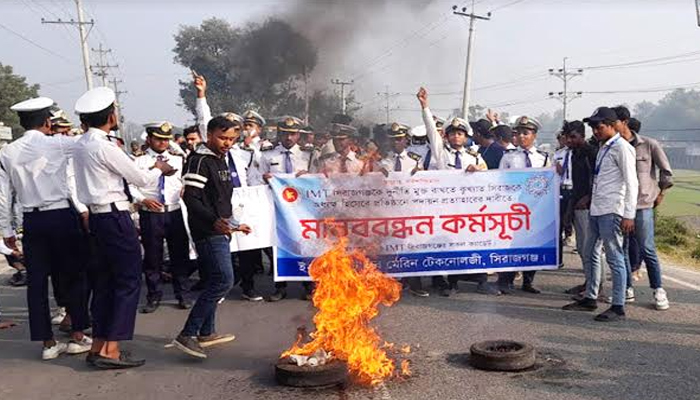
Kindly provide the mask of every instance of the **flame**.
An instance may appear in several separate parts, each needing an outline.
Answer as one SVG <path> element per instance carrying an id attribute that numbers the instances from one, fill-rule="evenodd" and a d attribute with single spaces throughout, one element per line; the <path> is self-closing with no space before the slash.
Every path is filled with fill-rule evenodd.
<path id="1" fill-rule="evenodd" d="M 401 363 L 401 375 L 404 377 L 408 377 L 412 375 L 410 368 L 410 364 L 409 360 L 403 360 Z"/>
<path id="2" fill-rule="evenodd" d="M 405 345 L 405 346 L 401 348 L 401 352 L 405 354 L 409 354 L 411 351 L 411 346 L 409 345 Z"/>
<path id="3" fill-rule="evenodd" d="M 395 363 L 387 354 L 385 350 L 394 346 L 383 341 L 369 322 L 378 315 L 379 304 L 390 306 L 400 299 L 401 284 L 383 273 L 360 250 L 348 251 L 346 238 L 341 238 L 330 250 L 313 261 L 309 268 L 310 275 L 317 285 L 313 295 L 313 304 L 319 310 L 313 319 L 317 330 L 310 334 L 312 341 L 303 345 L 300 339 L 280 357 L 286 357 L 293 354 L 302 355 L 310 355 L 321 349 L 331 352 L 335 357 L 346 362 L 351 373 L 363 384 L 377 385 L 395 373 Z"/>

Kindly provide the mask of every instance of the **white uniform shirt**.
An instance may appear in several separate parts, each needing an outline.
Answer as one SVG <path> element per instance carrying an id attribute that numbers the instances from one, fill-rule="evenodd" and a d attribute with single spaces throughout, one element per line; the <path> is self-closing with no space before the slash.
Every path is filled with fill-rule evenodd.
<path id="1" fill-rule="evenodd" d="M 249 173 L 252 170 L 251 166 L 253 165 L 255 153 L 253 151 L 241 149 L 237 143 L 231 149 L 226 156 L 226 162 L 228 166 L 232 160 L 233 162 L 242 187 L 252 186 L 256 185 L 251 182 L 252 178 Z"/>
<path id="2" fill-rule="evenodd" d="M 499 164 L 499 169 L 521 169 L 528 168 L 525 152 L 530 159 L 531 167 L 529 168 L 540 168 L 549 167 L 551 164 L 549 155 L 545 152 L 538 150 L 534 145 L 528 149 L 519 148 L 505 152 Z"/>
<path id="3" fill-rule="evenodd" d="M 402 153 L 398 154 L 392 151 L 387 154 L 387 156 L 380 161 L 378 167 L 384 169 L 389 172 L 396 172 L 396 160 L 399 159 L 400 168 L 400 172 L 411 172 L 417 169 L 422 169 L 422 161 L 420 156 L 415 153 L 409 153 L 406 149 Z"/>
<path id="4" fill-rule="evenodd" d="M 468 148 L 464 147 L 458 150 L 452 148 L 446 145 L 439 133 L 434 122 L 432 113 L 428 107 L 422 110 L 423 121 L 426 127 L 427 134 L 430 145 L 432 161 L 431 160 L 429 169 L 434 170 L 456 169 L 457 154 L 459 154 L 459 160 L 461 164 L 461 170 L 465 170 L 469 165 L 473 165 L 480 170 L 486 170 L 487 166 L 479 153 Z"/>
<path id="5" fill-rule="evenodd" d="M 169 206 L 180 204 L 181 194 L 183 185 L 181 175 L 183 168 L 183 162 L 182 157 L 170 154 L 167 151 L 160 154 L 149 148 L 144 155 L 136 158 L 134 162 L 138 168 L 144 171 L 151 169 L 157 160 L 159 155 L 163 157 L 162 161 L 166 162 L 178 171 L 173 175 L 164 177 L 164 205 Z M 130 191 L 135 202 L 140 202 L 146 199 L 150 199 L 159 200 L 160 196 L 159 189 L 159 179 L 154 183 L 156 184 L 138 188 L 134 184 L 130 185 Z"/>
<path id="6" fill-rule="evenodd" d="M 639 188 L 636 167 L 636 151 L 628 142 L 617 134 L 600 147 L 597 157 L 594 172 L 590 216 L 600 216 L 608 214 L 615 214 L 627 219 L 635 219 L 637 202 Z"/>
<path id="7" fill-rule="evenodd" d="M 118 147 L 116 143 L 109 141 L 105 132 L 95 128 L 90 128 L 78 141 L 75 149 L 74 160 L 78 200 L 87 205 L 107 205 L 114 202 L 127 201 L 123 179 L 139 187 L 148 187 L 157 185 L 161 172 L 158 168 L 148 171 L 140 170 L 131 158 Z"/>
<path id="8" fill-rule="evenodd" d="M 51 136 L 35 130 L 28 130 L 23 137 L 7 145 L 0 154 L 0 162 L 2 169 L 0 176 L 0 197 L 6 200 L 0 202 L 0 228 L 5 237 L 14 236 L 12 225 L 14 212 L 29 208 L 45 207 L 55 203 L 72 199 L 68 179 L 68 163 L 73 154 L 76 143 L 76 138 L 60 135 Z M 14 194 L 18 209 L 13 211 L 12 200 Z"/>
<path id="9" fill-rule="evenodd" d="M 318 172 L 334 173 L 348 173 L 359 174 L 364 166 L 364 162 L 358 158 L 355 152 L 349 151 L 347 155 L 343 156 L 338 153 L 337 152 L 324 157 L 319 160 Z M 345 158 L 346 171 L 343 171 L 342 164 L 343 166 L 343 158 Z"/>
<path id="10" fill-rule="evenodd" d="M 274 174 L 295 173 L 308 170 L 312 153 L 308 151 L 304 151 L 297 145 L 295 145 L 289 149 L 284 148 L 280 143 L 274 149 L 262 152 L 262 155 L 260 163 L 260 173 L 263 174 L 269 173 Z M 285 161 L 287 152 L 289 152 L 292 170 L 291 172 L 286 171 Z"/>
<path id="11" fill-rule="evenodd" d="M 572 166 L 571 161 L 572 151 L 567 147 L 563 147 L 555 152 L 554 157 L 555 162 L 563 168 L 565 166 L 567 168 L 562 170 L 561 179 L 561 184 L 562 188 L 570 189 L 573 187 L 572 174 Z"/>

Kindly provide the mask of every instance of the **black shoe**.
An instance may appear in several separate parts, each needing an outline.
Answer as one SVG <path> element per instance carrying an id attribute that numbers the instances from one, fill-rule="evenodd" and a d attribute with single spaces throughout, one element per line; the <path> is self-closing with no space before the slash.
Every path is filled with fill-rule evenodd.
<path id="1" fill-rule="evenodd" d="M 22 271 L 19 271 L 14 274 L 10 278 L 7 283 L 11 286 L 16 287 L 26 286 L 27 284 L 27 280 L 26 273 Z"/>
<path id="2" fill-rule="evenodd" d="M 183 310 L 187 310 L 192 308 L 193 304 L 191 300 L 187 299 L 178 299 L 178 308 Z"/>
<path id="3" fill-rule="evenodd" d="M 253 302 L 258 302 L 263 300 L 263 296 L 262 296 L 254 289 L 250 289 L 248 290 L 244 290 L 241 296 L 244 299 Z"/>
<path id="4" fill-rule="evenodd" d="M 154 313 L 158 308 L 160 304 L 160 300 L 148 300 L 146 306 L 145 306 L 141 309 L 141 313 L 147 314 L 152 313 Z"/>
<path id="5" fill-rule="evenodd" d="M 614 311 L 611 307 L 609 309 L 595 317 L 594 320 L 600 322 L 614 322 L 626 319 L 626 315 L 623 310 L 621 313 Z"/>
<path id="6" fill-rule="evenodd" d="M 445 287 L 447 288 L 443 288 L 439 289 L 439 295 L 443 297 L 449 297 L 456 294 L 457 292 L 458 291 L 454 288 L 450 287 Z"/>
<path id="7" fill-rule="evenodd" d="M 597 301 L 589 298 L 585 298 L 583 299 L 566 305 L 562 307 L 563 310 L 572 311 L 593 311 L 597 309 Z"/>
<path id="8" fill-rule="evenodd" d="M 121 352 L 119 359 L 113 359 L 105 357 L 98 355 L 94 355 L 93 358 L 92 364 L 99 369 L 122 369 L 139 367 L 145 364 L 145 359 L 136 359 L 132 358 L 128 352 Z"/>
<path id="9" fill-rule="evenodd" d="M 486 295 L 491 295 L 498 296 L 502 294 L 500 290 L 499 290 L 488 282 L 482 282 L 478 284 L 477 289 L 477 293 L 483 294 Z"/>
<path id="10" fill-rule="evenodd" d="M 580 293 L 585 290 L 586 290 L 586 285 L 582 284 L 580 285 L 578 285 L 566 290 L 565 292 L 566 294 L 575 295 Z"/>
<path id="11" fill-rule="evenodd" d="M 93 366 L 95 365 L 95 361 L 99 355 L 98 353 L 89 352 L 86 358 L 86 363 L 89 365 Z"/>
<path id="12" fill-rule="evenodd" d="M 514 294 L 514 290 L 512 287 L 508 287 L 500 286 L 498 288 L 499 292 L 503 295 L 512 295 Z"/>
<path id="13" fill-rule="evenodd" d="M 176 348 L 191 356 L 204 359 L 208 357 L 207 356 L 196 337 L 190 337 L 179 335 L 173 342 Z"/>
<path id="14" fill-rule="evenodd" d="M 269 302 L 276 302 L 286 298 L 287 297 L 287 293 L 285 289 L 277 289 L 271 296 L 267 298 L 268 303 Z"/>
<path id="15" fill-rule="evenodd" d="M 523 285 L 522 288 L 523 291 L 529 293 L 536 294 L 540 294 L 541 292 L 542 291 L 536 288 L 531 285 Z"/>
<path id="16" fill-rule="evenodd" d="M 300 299 L 306 301 L 312 301 L 313 297 L 313 290 L 310 288 L 304 287 L 301 294 Z"/>

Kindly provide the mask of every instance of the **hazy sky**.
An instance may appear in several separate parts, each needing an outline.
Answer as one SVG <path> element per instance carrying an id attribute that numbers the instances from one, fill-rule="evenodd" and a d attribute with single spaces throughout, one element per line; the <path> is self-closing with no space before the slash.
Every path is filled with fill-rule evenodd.
<path id="1" fill-rule="evenodd" d="M 591 68 L 570 82 L 571 91 L 624 93 L 586 93 L 570 105 L 569 118 L 583 118 L 599 105 L 625 103 L 631 105 L 645 99 L 656 101 L 666 93 L 659 90 L 677 87 L 700 87 L 700 33 L 692 0 L 476 0 L 476 12 L 481 15 L 493 9 L 492 21 L 477 23 L 472 102 L 518 114 L 538 114 L 562 107 L 557 100 L 547 99 L 547 92 L 562 90 L 561 80 L 547 75 L 548 68 L 559 68 L 566 55 L 572 68 L 612 65 L 660 58 L 656 63 L 621 68 Z M 454 1 L 396 1 L 344 0 L 370 12 L 364 14 L 354 30 L 347 28 L 346 15 L 328 15 L 328 21 L 342 20 L 344 38 L 330 49 L 321 45 L 317 70 L 313 77 L 315 86 L 327 86 L 330 78 L 353 79 L 358 99 L 365 103 L 363 114 L 384 121 L 383 100 L 376 95 L 388 86 L 391 93 L 400 93 L 391 98 L 392 119 L 412 124 L 419 124 L 420 116 L 414 94 L 422 84 L 434 95 L 431 102 L 439 115 L 460 106 L 467 37 L 467 21 L 450 13 Z M 179 125 L 191 118 L 179 105 L 177 80 L 188 77 L 188 71 L 173 63 L 173 36 L 181 25 L 197 25 L 204 19 L 215 16 L 238 25 L 272 16 L 327 9 L 329 0 L 275 0 L 188 1 L 84 0 L 88 17 L 96 22 L 88 40 L 94 49 L 101 43 L 114 51 L 108 60 L 121 66 L 113 73 L 123 81 L 125 114 L 133 122 L 167 119 Z M 41 24 L 41 19 L 76 18 L 74 0 L 0 0 L 0 63 L 11 65 L 31 82 L 42 84 L 41 94 L 52 97 L 71 113 L 74 102 L 85 89 L 77 31 L 74 27 Z M 10 33 L 7 28 L 44 47 L 45 51 Z M 664 58 L 689 53 L 684 57 Z M 424 8 L 415 4 L 430 3 Z"/>

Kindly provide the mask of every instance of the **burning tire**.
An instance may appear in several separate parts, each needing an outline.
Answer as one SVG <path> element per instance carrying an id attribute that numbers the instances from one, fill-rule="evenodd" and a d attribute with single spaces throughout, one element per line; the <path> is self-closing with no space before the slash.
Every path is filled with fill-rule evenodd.
<path id="1" fill-rule="evenodd" d="M 496 371 L 519 371 L 534 367 L 536 356 L 535 348 L 529 344 L 511 341 L 497 340 L 499 341 L 488 341 L 477 343 L 471 346 L 469 362 L 474 367 L 478 369 Z"/>
<path id="2" fill-rule="evenodd" d="M 278 361 L 275 367 L 275 375 L 277 383 L 282 385 L 296 387 L 324 387 L 336 385 L 344 383 L 347 379 L 348 375 L 348 370 L 346 364 L 336 360 L 332 361 L 327 364 L 313 367 L 307 366 L 299 366 L 292 364 L 286 358 Z"/>

